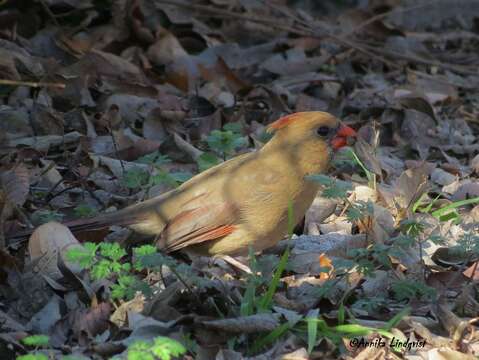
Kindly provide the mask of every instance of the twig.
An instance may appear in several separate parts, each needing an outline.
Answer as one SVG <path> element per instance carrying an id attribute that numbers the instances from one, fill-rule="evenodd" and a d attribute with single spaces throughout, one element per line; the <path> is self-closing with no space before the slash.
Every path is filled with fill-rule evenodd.
<path id="1" fill-rule="evenodd" d="M 39 1 L 44 10 L 47 14 L 54 24 L 54 25 L 58 26 L 59 24 L 55 16 L 52 12 L 48 6 L 45 2 L 44 0 L 41 0 Z"/>
<path id="2" fill-rule="evenodd" d="M 403 13 L 408 12 L 433 5 L 435 3 L 437 3 L 437 0 L 433 0 L 426 3 L 417 4 L 415 5 L 403 8 L 394 8 L 389 11 L 378 14 L 366 20 L 351 30 L 351 31 L 344 34 L 342 36 L 346 37 L 357 33 L 361 31 L 365 27 L 375 22 L 376 21 L 381 20 L 385 18 L 394 13 Z"/>
<path id="3" fill-rule="evenodd" d="M 4 191 L 0 189 L 0 250 L 5 250 L 6 248 L 6 244 L 4 230 L 5 217 L 4 213 L 6 202 L 6 197 Z"/>
<path id="4" fill-rule="evenodd" d="M 285 14 L 286 16 L 302 25 L 302 27 L 294 27 L 282 24 L 278 19 L 274 19 L 263 17 L 261 18 L 226 10 L 214 8 L 210 6 L 195 4 L 190 4 L 175 0 L 156 0 L 157 2 L 195 10 L 207 12 L 218 17 L 224 18 L 225 17 L 241 19 L 254 22 L 266 24 L 278 29 L 284 30 L 294 34 L 302 36 L 321 37 L 329 37 L 345 45 L 363 53 L 382 62 L 391 67 L 401 68 L 400 66 L 390 61 L 379 55 L 374 53 L 360 45 L 348 40 L 333 34 L 328 30 L 321 26 L 318 26 L 317 29 L 313 29 L 306 23 L 294 15 L 290 14 Z"/>
<path id="5" fill-rule="evenodd" d="M 198 149 L 186 141 L 180 136 L 175 132 L 173 134 L 175 143 L 178 147 L 181 150 L 192 157 L 195 161 L 201 156 L 204 152 Z"/>
<path id="6" fill-rule="evenodd" d="M 107 128 L 110 134 L 112 140 L 113 148 L 114 146 L 115 155 L 118 159 L 120 163 L 120 165 L 122 169 L 123 176 L 125 176 L 126 170 L 123 161 L 120 156 L 119 151 L 119 150 L 113 131 L 111 125 L 110 119 L 108 119 L 108 128 Z"/>
<path id="7" fill-rule="evenodd" d="M 53 87 L 63 89 L 67 86 L 63 83 L 38 82 L 21 81 L 5 79 L 0 79 L 0 85 L 22 86 L 26 86 L 35 88 L 44 87 Z"/>
<path id="8" fill-rule="evenodd" d="M 223 260 L 227 263 L 246 273 L 247 274 L 253 274 L 250 268 L 246 265 L 237 260 L 230 256 L 226 255 L 222 255 L 217 257 L 218 259 L 222 259 Z"/>
<path id="9" fill-rule="evenodd" d="M 168 268 L 170 269 L 170 270 L 177 278 L 186 288 L 188 291 L 195 299 L 198 303 L 200 306 L 202 303 L 199 297 L 195 291 L 193 289 L 182 277 L 176 270 L 173 266 Z"/>
<path id="10" fill-rule="evenodd" d="M 35 227 L 27 215 L 22 209 L 22 208 L 16 205 L 14 205 L 14 208 L 17 213 L 19 216 L 27 226 L 29 229 L 33 229 Z"/>
<path id="11" fill-rule="evenodd" d="M 429 60 L 421 58 L 416 56 L 408 55 L 398 52 L 382 48 L 377 48 L 367 45 L 362 45 L 366 49 L 372 51 L 376 51 L 388 56 L 410 62 L 424 65 L 435 66 L 446 70 L 450 70 L 460 74 L 469 75 L 478 75 L 479 72 L 466 68 L 462 66 L 453 64 L 445 63 L 435 60 Z"/>
<path id="12" fill-rule="evenodd" d="M 273 26 L 275 28 L 291 32 L 296 34 L 305 36 L 309 36 L 308 32 L 305 32 L 300 29 L 295 28 L 287 25 L 283 25 L 278 19 L 276 19 L 265 17 L 258 17 L 227 10 L 221 9 L 207 5 L 193 4 L 175 0 L 156 0 L 157 3 L 161 3 L 185 8 L 192 10 L 196 10 L 210 13 L 212 15 L 217 15 L 214 17 L 229 18 L 235 18 L 258 23 L 261 23 Z"/>
<path id="13" fill-rule="evenodd" d="M 429 60 L 381 48 L 359 43 L 345 37 L 350 34 L 340 35 L 336 35 L 322 25 L 318 23 L 313 27 L 292 13 L 281 12 L 300 26 L 295 26 L 283 25 L 279 19 L 273 19 L 265 17 L 261 18 L 228 10 L 219 9 L 211 6 L 186 3 L 175 0 L 155 0 L 160 3 L 206 12 L 210 14 L 214 17 L 224 17 L 241 19 L 269 25 L 275 28 L 287 31 L 297 35 L 323 38 L 328 37 L 343 45 L 358 51 L 391 67 L 401 69 L 402 67 L 396 63 L 387 59 L 387 57 L 424 65 L 435 66 L 462 74 L 471 75 L 478 75 L 477 71 L 471 70 L 458 65 L 444 63 L 434 60 Z M 359 26 L 361 28 L 368 25 L 368 24 L 388 15 L 384 13 L 368 20 Z M 431 4 L 432 2 L 403 9 L 399 11 L 410 11 L 420 7 L 425 7 Z"/>

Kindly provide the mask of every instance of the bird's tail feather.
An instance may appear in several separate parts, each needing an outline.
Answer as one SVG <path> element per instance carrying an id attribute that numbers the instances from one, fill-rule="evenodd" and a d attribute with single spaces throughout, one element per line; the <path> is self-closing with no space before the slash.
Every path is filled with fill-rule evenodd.
<path id="1" fill-rule="evenodd" d="M 143 221 L 141 213 L 131 211 L 126 209 L 121 210 L 95 216 L 96 217 L 72 220 L 62 223 L 66 226 L 74 233 L 84 231 L 97 230 L 114 225 L 125 226 L 132 225 Z M 7 245 L 15 245 L 27 241 L 35 229 L 26 229 L 28 230 L 23 230 L 16 233 L 7 234 L 6 239 Z"/>

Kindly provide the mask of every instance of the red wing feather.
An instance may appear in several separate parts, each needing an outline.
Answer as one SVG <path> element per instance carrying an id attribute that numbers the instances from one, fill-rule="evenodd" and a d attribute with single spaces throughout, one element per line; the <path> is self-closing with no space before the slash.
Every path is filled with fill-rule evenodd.
<path id="1" fill-rule="evenodd" d="M 217 239 L 223 237 L 232 233 L 236 228 L 236 226 L 232 225 L 224 225 L 206 232 L 201 235 L 196 237 L 196 238 L 199 242 L 204 241 Z"/>
<path id="2" fill-rule="evenodd" d="M 160 237 L 158 246 L 168 252 L 172 252 L 191 245 L 207 241 L 218 239 L 230 234 L 237 228 L 233 224 L 236 218 L 236 208 L 230 204 L 224 203 L 219 204 L 210 204 L 191 209 L 186 210 L 180 213 L 172 219 L 170 221 L 165 228 Z"/>

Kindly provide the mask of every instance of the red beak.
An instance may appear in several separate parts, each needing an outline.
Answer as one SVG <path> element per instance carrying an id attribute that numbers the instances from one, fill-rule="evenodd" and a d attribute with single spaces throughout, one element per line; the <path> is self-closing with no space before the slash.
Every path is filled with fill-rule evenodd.
<path id="1" fill-rule="evenodd" d="M 331 141 L 331 144 L 334 150 L 337 150 L 347 145 L 348 145 L 348 138 L 354 137 L 358 136 L 355 130 L 348 126 L 341 124 L 335 136 Z"/>

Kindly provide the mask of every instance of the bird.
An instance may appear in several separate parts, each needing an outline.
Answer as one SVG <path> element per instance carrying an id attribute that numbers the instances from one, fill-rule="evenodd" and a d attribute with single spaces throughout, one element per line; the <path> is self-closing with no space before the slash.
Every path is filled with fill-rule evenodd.
<path id="1" fill-rule="evenodd" d="M 295 225 L 301 221 L 321 187 L 307 176 L 325 172 L 335 151 L 348 144 L 348 139 L 356 137 L 355 131 L 327 112 L 309 111 L 289 114 L 280 118 L 269 125 L 267 131 L 273 133 L 272 137 L 261 149 L 234 157 L 201 173 L 174 189 L 158 196 L 113 212 L 100 215 L 90 219 L 73 220 L 65 224 L 73 231 L 92 230 L 117 225 L 126 226 L 139 233 L 153 236 L 158 249 L 167 253 L 182 251 L 189 255 L 218 256 L 245 256 L 252 250 L 258 252 L 273 246 L 287 235 L 290 213 L 287 209 L 292 208 L 292 221 Z"/>

